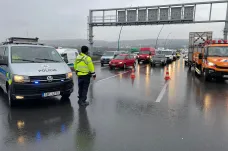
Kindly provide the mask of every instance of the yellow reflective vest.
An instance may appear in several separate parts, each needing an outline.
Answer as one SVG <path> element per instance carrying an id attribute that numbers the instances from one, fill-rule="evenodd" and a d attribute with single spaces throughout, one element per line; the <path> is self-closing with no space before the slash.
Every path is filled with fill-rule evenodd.
<path id="1" fill-rule="evenodd" d="M 94 65 L 92 61 L 91 57 L 90 57 L 83 53 L 80 53 L 77 57 L 74 64 L 74 68 L 78 76 L 89 75 L 87 74 L 95 75 L 95 70 Z"/>

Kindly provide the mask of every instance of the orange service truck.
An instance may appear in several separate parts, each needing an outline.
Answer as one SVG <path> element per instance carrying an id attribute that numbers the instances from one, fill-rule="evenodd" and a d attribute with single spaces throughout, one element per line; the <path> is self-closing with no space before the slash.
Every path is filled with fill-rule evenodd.
<path id="1" fill-rule="evenodd" d="M 203 76 L 206 81 L 209 81 L 213 79 L 221 80 L 225 80 L 228 79 L 228 45 L 227 40 L 212 40 L 212 32 L 191 32 L 189 38 L 189 52 L 188 56 L 189 60 L 188 62 L 189 68 L 193 67 L 195 70 L 195 74 L 201 76 Z"/>

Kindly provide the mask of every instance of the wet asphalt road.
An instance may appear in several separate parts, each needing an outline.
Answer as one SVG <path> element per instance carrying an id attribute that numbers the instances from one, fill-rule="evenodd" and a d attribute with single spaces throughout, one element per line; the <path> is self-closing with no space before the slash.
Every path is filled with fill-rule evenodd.
<path id="1" fill-rule="evenodd" d="M 169 64 L 169 69 L 171 76 L 171 80 L 166 84 L 164 80 L 164 75 L 165 71 L 163 67 L 151 67 L 147 65 L 141 65 L 136 67 L 134 81 L 130 77 L 130 72 L 119 70 L 110 71 L 106 66 L 102 68 L 96 65 L 97 78 L 89 88 L 88 100 L 91 104 L 85 109 L 79 109 L 77 102 L 77 82 L 75 82 L 75 90 L 70 99 L 70 103 L 61 103 L 58 98 L 23 102 L 14 108 L 9 109 L 6 102 L 6 96 L 0 93 L 0 150 L 3 151 L 100 151 L 158 151 L 176 151 L 183 150 L 187 151 L 198 150 L 212 151 L 216 150 L 223 151 L 228 151 L 228 83 L 224 82 L 218 83 L 215 82 L 205 83 L 200 78 L 196 78 L 193 73 L 186 68 L 182 59 Z M 165 85 L 167 86 L 163 94 L 161 92 Z"/>

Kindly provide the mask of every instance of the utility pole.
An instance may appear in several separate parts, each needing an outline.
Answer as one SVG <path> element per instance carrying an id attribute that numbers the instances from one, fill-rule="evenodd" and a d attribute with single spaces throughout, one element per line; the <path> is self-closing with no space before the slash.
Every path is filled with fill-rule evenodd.
<path id="1" fill-rule="evenodd" d="M 120 48 L 120 38 L 123 26 L 122 25 L 119 33 L 118 44 L 118 52 Z"/>
<path id="2" fill-rule="evenodd" d="M 88 27 L 89 25 L 89 27 L 88 31 L 89 29 L 89 33 L 88 37 L 90 48 L 91 56 L 93 56 L 93 50 L 94 52 L 93 47 L 93 42 L 94 44 L 93 39 L 93 32 L 92 17 L 92 10 L 90 10 L 88 21 L 89 19 Z"/>

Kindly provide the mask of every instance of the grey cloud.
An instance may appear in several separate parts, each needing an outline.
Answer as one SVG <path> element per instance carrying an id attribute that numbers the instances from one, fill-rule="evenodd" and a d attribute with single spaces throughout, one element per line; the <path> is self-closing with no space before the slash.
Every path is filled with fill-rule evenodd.
<path id="1" fill-rule="evenodd" d="M 147 6 L 171 3 L 191 2 L 191 0 L 186 0 L 182 1 L 178 0 L 159 0 L 161 1 L 153 0 L 96 0 L 40 0 L 10 0 L 4 1 L 0 1 L 0 6 L 2 6 L 0 10 L 0 16 L 1 20 L 0 25 L 0 40 L 4 40 L 6 38 L 10 36 L 26 36 L 28 30 L 30 36 L 37 36 L 43 39 L 80 39 L 87 39 L 87 17 L 89 13 L 89 9 L 125 7 L 136 6 Z M 166 36 L 171 30 L 173 34 L 177 38 L 187 38 L 188 32 L 192 31 L 201 30 L 214 30 L 217 36 L 221 36 L 222 34 L 221 30 L 223 29 L 224 23 L 216 24 L 181 25 L 172 25 L 165 27 L 161 35 L 161 38 Z M 151 38 L 155 38 L 161 26 L 141 26 L 139 27 L 124 27 L 121 39 L 130 39 Z M 95 39 L 108 40 L 115 40 L 119 33 L 119 27 L 100 27 L 94 29 Z M 218 10 L 217 14 L 221 16 L 222 13 Z"/>

